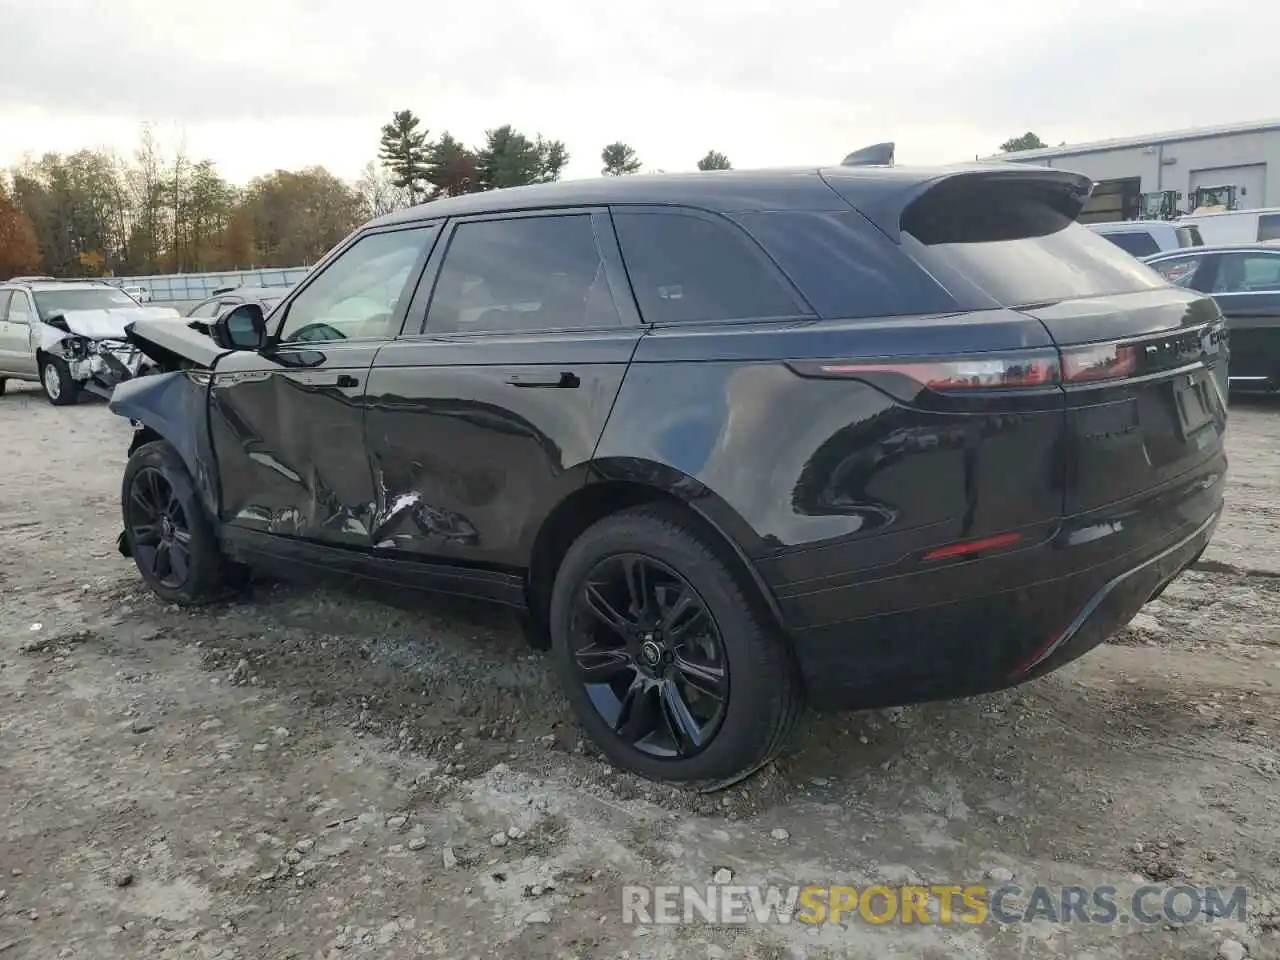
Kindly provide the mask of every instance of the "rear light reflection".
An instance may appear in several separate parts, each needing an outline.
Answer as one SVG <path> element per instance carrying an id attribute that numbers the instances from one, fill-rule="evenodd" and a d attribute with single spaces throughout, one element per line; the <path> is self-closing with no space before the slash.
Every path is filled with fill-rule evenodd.
<path id="1" fill-rule="evenodd" d="M 931 550 L 924 554 L 924 560 L 932 560 L 945 559 L 1009 547 L 1020 542 L 1023 538 L 1022 533 L 1006 533 L 976 540 L 955 543 Z"/>

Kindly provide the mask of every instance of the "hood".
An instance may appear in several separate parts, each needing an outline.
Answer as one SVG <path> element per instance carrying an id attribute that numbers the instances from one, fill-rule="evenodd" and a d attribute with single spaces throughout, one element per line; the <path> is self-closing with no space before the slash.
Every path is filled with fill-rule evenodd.
<path id="1" fill-rule="evenodd" d="M 177 370 L 192 366 L 212 369 L 218 358 L 230 351 L 218 346 L 207 333 L 184 322 L 175 323 L 170 317 L 155 319 L 143 319 L 129 325 L 124 337 L 131 343 L 166 370 Z"/>
<path id="2" fill-rule="evenodd" d="M 138 321 L 171 321 L 180 317 L 178 311 L 172 308 L 150 307 L 139 307 L 133 308 L 69 310 L 53 314 L 50 319 L 60 315 L 70 332 L 91 339 L 126 339 L 126 325 Z"/>

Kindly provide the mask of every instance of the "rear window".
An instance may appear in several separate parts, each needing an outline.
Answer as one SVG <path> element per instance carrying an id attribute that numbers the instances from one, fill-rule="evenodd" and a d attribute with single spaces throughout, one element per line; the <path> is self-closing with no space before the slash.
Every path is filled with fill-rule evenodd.
<path id="1" fill-rule="evenodd" d="M 1126 232 L 1110 232 L 1100 235 L 1136 258 L 1151 255 L 1160 251 L 1159 245 L 1151 234 L 1146 231 L 1128 231 Z"/>
<path id="2" fill-rule="evenodd" d="M 925 246 L 919 255 L 927 268 L 935 265 L 975 283 L 998 302 L 1012 307 L 1162 288 L 1162 278 L 1113 243 L 1076 222 L 1077 207 L 1055 189 L 1035 181 L 985 180 L 956 177 L 935 187 L 908 207 L 902 217 L 901 228 Z"/>
<path id="3" fill-rule="evenodd" d="M 1176 227 L 1175 234 L 1179 247 L 1202 246 L 1204 242 L 1198 227 L 1195 225 Z"/>
<path id="4" fill-rule="evenodd" d="M 1280 240 L 1280 214 L 1265 214 L 1258 217 L 1258 242 Z"/>

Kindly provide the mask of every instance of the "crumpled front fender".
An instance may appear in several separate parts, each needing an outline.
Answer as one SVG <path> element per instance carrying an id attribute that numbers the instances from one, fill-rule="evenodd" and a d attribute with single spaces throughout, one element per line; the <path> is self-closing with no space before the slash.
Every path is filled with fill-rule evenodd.
<path id="1" fill-rule="evenodd" d="M 209 429 L 208 403 L 211 375 L 208 370 L 193 369 L 166 373 L 156 373 L 123 382 L 116 386 L 108 405 L 113 413 L 129 419 L 138 431 L 145 431 L 170 443 L 180 455 L 211 518 L 218 516 L 218 482 Z"/>

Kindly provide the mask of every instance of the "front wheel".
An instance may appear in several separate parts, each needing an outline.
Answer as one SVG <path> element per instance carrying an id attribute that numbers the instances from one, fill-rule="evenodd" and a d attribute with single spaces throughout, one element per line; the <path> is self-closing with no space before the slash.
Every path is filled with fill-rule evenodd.
<path id="1" fill-rule="evenodd" d="M 755 592 L 679 509 L 647 505 L 608 517 L 588 529 L 570 548 L 555 579 L 550 614 L 553 655 L 568 697 L 588 735 L 612 763 L 646 777 L 716 790 L 745 778 L 778 754 L 802 709 L 802 689 L 789 648 Z"/>
<path id="2" fill-rule="evenodd" d="M 41 382 L 47 398 L 54 406 L 73 405 L 78 402 L 81 390 L 81 384 L 72 378 L 68 364 L 59 358 L 44 356 L 41 362 Z"/>
<path id="3" fill-rule="evenodd" d="M 145 582 L 163 600 L 185 605 L 195 605 L 215 599 L 227 585 L 226 568 L 212 526 L 198 498 L 182 460 L 170 444 L 161 440 L 141 445 L 129 458 L 122 484 L 122 507 L 126 545 Z"/>

